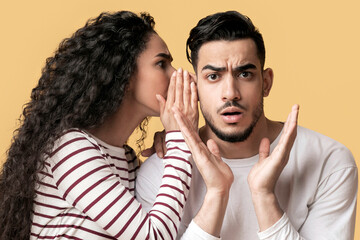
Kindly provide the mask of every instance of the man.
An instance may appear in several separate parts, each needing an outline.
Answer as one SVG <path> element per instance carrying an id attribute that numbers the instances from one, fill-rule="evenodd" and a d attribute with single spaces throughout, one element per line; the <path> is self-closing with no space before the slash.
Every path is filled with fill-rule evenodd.
<path id="1" fill-rule="evenodd" d="M 354 233 L 357 185 L 357 167 L 349 150 L 341 144 L 327 137 L 302 127 L 295 127 L 298 107 L 294 107 L 286 124 L 265 118 L 263 107 L 263 98 L 269 95 L 273 79 L 273 72 L 271 68 L 264 69 L 265 57 L 265 49 L 262 36 L 252 23 L 250 19 L 236 12 L 225 12 L 211 15 L 199 21 L 198 25 L 191 30 L 187 45 L 192 54 L 187 53 L 196 73 L 198 93 L 201 108 L 206 124 L 198 131 L 202 142 L 214 141 L 206 154 L 200 155 L 201 142 L 196 142 L 196 134 L 186 127 L 186 119 L 181 120 L 181 111 L 176 110 L 181 127 L 194 158 L 201 158 L 209 159 L 219 154 L 224 162 L 231 168 L 234 178 L 229 194 L 225 216 L 220 219 L 222 225 L 220 234 L 208 229 L 204 220 L 208 216 L 210 220 L 214 212 L 203 211 L 204 199 L 207 193 L 207 185 L 196 168 L 194 168 L 189 196 L 185 208 L 179 231 L 179 237 L 196 236 L 203 239 L 218 239 L 219 235 L 225 239 L 353 239 Z M 137 178 L 136 193 L 138 199 L 145 209 L 150 209 L 160 185 L 163 170 L 161 161 L 154 154 L 143 165 Z M 296 141 L 294 131 L 292 125 L 297 132 Z M 195 220 L 198 215 L 203 217 L 199 220 Z M 214 201 L 214 209 L 219 204 Z"/>

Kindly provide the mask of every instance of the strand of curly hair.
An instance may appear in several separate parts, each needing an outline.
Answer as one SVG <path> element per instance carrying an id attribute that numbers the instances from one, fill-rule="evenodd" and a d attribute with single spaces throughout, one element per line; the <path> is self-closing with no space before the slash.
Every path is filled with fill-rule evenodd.
<path id="1" fill-rule="evenodd" d="M 22 114 L 20 127 L 15 131 L 11 146 L 8 152 L 7 159 L 3 166 L 0 177 L 0 239 L 29 239 L 30 233 L 33 202 L 36 195 L 36 184 L 39 180 L 37 173 L 43 169 L 47 153 L 51 152 L 54 142 L 66 129 L 73 128 L 87 129 L 97 126 L 103 122 L 105 118 L 114 113 L 121 103 L 128 86 L 129 79 L 136 70 L 136 59 L 145 48 L 150 35 L 155 32 L 153 28 L 155 23 L 152 17 L 148 14 L 143 13 L 139 16 L 131 12 L 122 11 L 114 13 L 102 13 L 96 18 L 89 20 L 84 27 L 75 32 L 71 37 L 63 40 L 54 55 L 47 59 L 37 86 L 32 90 L 31 99 L 25 106 Z M 141 128 L 144 136 L 145 129 Z"/>

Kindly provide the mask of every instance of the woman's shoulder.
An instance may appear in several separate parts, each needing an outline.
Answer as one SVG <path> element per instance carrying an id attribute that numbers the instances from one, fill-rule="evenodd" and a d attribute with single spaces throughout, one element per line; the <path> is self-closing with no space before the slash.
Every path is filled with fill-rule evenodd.
<path id="1" fill-rule="evenodd" d="M 77 128 L 71 128 L 64 131 L 63 132 L 59 137 L 57 140 L 57 142 L 61 143 L 71 141 L 79 141 L 81 140 L 91 142 L 89 143 L 98 145 L 95 139 L 89 134 L 85 131 L 81 129 Z"/>
<path id="2" fill-rule="evenodd" d="M 101 151 L 100 147 L 94 139 L 88 134 L 84 131 L 80 129 L 76 128 L 72 128 L 64 131 L 57 139 L 54 143 L 53 150 L 53 152 L 49 155 L 52 156 L 63 150 L 67 149 L 68 152 L 70 149 L 87 148 L 93 148 L 93 149 Z"/>

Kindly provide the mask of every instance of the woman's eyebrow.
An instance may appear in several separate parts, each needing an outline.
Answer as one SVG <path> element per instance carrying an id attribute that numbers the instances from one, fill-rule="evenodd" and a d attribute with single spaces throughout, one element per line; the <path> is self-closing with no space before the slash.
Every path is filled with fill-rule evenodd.
<path id="1" fill-rule="evenodd" d="M 155 56 L 156 57 L 162 57 L 171 61 L 174 59 L 172 58 L 171 54 L 164 53 L 160 53 Z"/>

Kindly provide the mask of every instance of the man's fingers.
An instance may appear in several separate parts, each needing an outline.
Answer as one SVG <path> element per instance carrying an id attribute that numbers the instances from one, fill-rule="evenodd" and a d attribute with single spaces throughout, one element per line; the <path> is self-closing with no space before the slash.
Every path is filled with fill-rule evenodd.
<path id="1" fill-rule="evenodd" d="M 273 154 L 274 154 L 278 155 L 277 159 L 283 164 L 286 164 L 296 137 L 297 131 L 297 122 L 299 107 L 299 105 L 294 105 L 291 112 L 288 116 L 288 118 L 284 126 L 283 132 L 281 136 L 278 144 L 275 148 L 273 152 Z"/>
<path id="2" fill-rule="evenodd" d="M 190 149 L 193 154 L 198 154 L 202 151 L 200 151 L 200 146 L 202 142 L 200 138 L 196 132 L 194 130 L 192 125 L 191 124 L 175 106 L 171 109 L 173 110 L 175 119 L 177 122 L 183 135 L 186 142 Z"/>
<path id="3" fill-rule="evenodd" d="M 158 157 L 163 158 L 164 154 L 163 145 L 164 139 L 161 134 L 160 132 L 158 135 L 159 136 L 154 138 L 154 147 Z"/>
<path id="4" fill-rule="evenodd" d="M 142 151 L 141 154 L 143 157 L 150 157 L 154 152 L 155 154 L 155 150 L 153 145 L 151 148 L 148 148 Z"/>
<path id="5" fill-rule="evenodd" d="M 216 143 L 213 139 L 209 139 L 207 142 L 207 146 L 210 152 L 218 158 L 221 158 L 220 153 L 220 151 Z"/>
<path id="6" fill-rule="evenodd" d="M 295 104 L 292 108 L 291 118 L 291 122 L 293 126 L 297 126 L 298 120 L 299 109 L 299 105 L 297 104 Z"/>
<path id="7" fill-rule="evenodd" d="M 299 104 L 298 106 L 297 104 L 292 107 L 292 111 L 290 115 L 288 130 L 290 135 L 289 138 L 290 136 L 291 145 L 292 145 L 296 137 L 297 133 L 298 114 L 299 112 Z"/>
<path id="8" fill-rule="evenodd" d="M 299 104 L 298 106 L 297 104 L 292 107 L 292 111 L 290 115 L 289 123 L 289 127 L 288 132 L 289 130 L 289 140 L 287 144 L 289 145 L 288 148 L 289 149 L 288 152 L 290 152 L 292 146 L 295 140 L 297 133 L 298 116 L 299 112 Z"/>
<path id="9" fill-rule="evenodd" d="M 162 146 L 163 157 L 164 156 L 165 156 L 167 152 L 167 149 L 165 139 L 163 139 Z"/>
<path id="10" fill-rule="evenodd" d="M 299 109 L 299 104 L 298 106 L 297 104 L 292 107 L 292 111 L 290 112 L 283 128 L 282 134 L 278 145 L 283 145 L 286 149 L 290 143 L 291 146 L 292 145 L 294 140 L 295 140 L 297 129 L 297 121 Z"/>
<path id="11" fill-rule="evenodd" d="M 259 150 L 259 162 L 261 162 L 269 156 L 270 152 L 270 142 L 268 138 L 263 138 L 260 143 Z"/>
<path id="12" fill-rule="evenodd" d="M 285 123 L 284 128 L 284 132 L 287 133 L 292 133 L 293 130 L 297 124 L 299 108 L 299 105 L 295 104 L 292 108 L 291 112 L 289 114 L 286 122 Z"/>
<path id="13" fill-rule="evenodd" d="M 179 126 L 181 131 L 184 135 L 185 138 L 189 138 L 194 134 L 190 131 L 193 129 L 191 129 L 192 127 L 188 120 L 179 110 L 178 108 L 174 106 L 172 109 L 174 113 L 175 120 L 176 120 Z"/>

